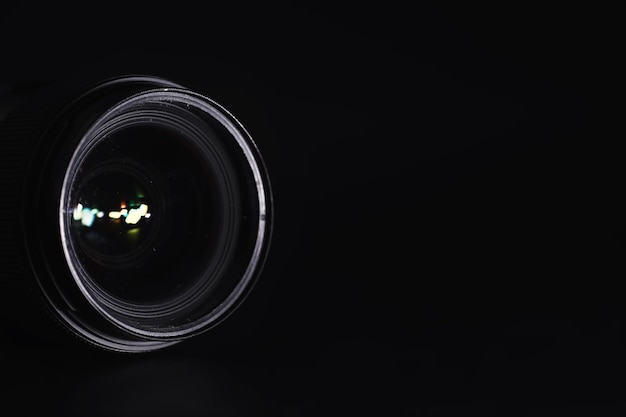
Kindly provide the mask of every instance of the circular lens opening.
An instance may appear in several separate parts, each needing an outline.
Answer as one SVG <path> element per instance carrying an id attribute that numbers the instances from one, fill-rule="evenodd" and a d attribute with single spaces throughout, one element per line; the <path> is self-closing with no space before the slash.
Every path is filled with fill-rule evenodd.
<path id="1" fill-rule="evenodd" d="M 142 93 L 123 101 L 97 120 L 82 138 L 67 169 L 61 197 L 60 227 L 64 252 L 74 279 L 81 291 L 97 310 L 115 324 L 133 333 L 154 338 L 181 337 L 204 328 L 226 312 L 242 294 L 256 271 L 265 237 L 265 192 L 260 171 L 250 144 L 241 128 L 231 116 L 206 98 L 183 91 L 160 90 Z"/>

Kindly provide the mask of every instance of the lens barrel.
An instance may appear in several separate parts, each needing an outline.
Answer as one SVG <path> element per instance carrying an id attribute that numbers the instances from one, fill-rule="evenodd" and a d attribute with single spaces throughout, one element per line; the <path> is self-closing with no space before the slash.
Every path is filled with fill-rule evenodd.
<path id="1" fill-rule="evenodd" d="M 228 316 L 243 300 L 258 277 L 267 253 L 271 234 L 272 200 L 268 174 L 257 146 L 241 123 L 227 110 L 211 98 L 159 77 L 135 75 L 110 78 L 84 89 L 71 89 L 58 86 L 24 98 L 0 121 L 0 280 L 5 308 L 37 332 L 38 325 L 27 311 L 41 307 L 28 301 L 32 295 L 42 302 L 44 311 L 65 330 L 92 345 L 118 352 L 144 352 L 163 348 L 207 331 Z"/>

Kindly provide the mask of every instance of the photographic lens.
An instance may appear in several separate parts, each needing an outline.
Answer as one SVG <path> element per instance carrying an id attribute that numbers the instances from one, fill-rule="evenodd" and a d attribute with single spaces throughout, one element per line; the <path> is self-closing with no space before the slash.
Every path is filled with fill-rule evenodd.
<path id="1" fill-rule="evenodd" d="M 62 195 L 60 223 L 66 257 L 78 285 L 94 306 L 119 324 L 132 326 L 133 330 L 151 333 L 171 333 L 173 329 L 184 330 L 190 319 L 194 321 L 204 313 L 211 294 L 228 277 L 224 275 L 228 265 L 232 261 L 239 230 L 240 212 L 239 192 L 233 166 L 214 129 L 187 108 L 189 97 L 179 96 L 175 101 L 172 93 L 157 92 L 139 96 L 122 104 L 97 122 L 79 144 L 68 170 Z"/>
<path id="2" fill-rule="evenodd" d="M 243 300 L 259 273 L 269 244 L 271 199 L 267 174 L 255 143 L 235 117 L 211 99 L 167 81 L 151 77 L 123 77 L 105 82 L 89 91 L 64 108 L 50 124 L 40 142 L 39 159 L 44 169 L 29 174 L 26 184 L 39 201 L 44 201 L 44 211 L 55 215 L 38 216 L 31 198 L 26 203 L 26 215 L 33 219 L 25 225 L 30 259 L 38 287 L 57 319 L 81 338 L 106 349 L 131 352 L 158 349 L 205 331 L 224 319 Z"/>

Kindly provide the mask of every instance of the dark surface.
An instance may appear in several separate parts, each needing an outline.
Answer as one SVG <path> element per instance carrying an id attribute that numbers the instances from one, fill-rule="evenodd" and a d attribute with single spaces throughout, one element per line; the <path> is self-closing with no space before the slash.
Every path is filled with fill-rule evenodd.
<path id="1" fill-rule="evenodd" d="M 377 416 L 521 416 L 622 415 L 626 413 L 625 386 L 626 303 L 622 291 L 626 238 L 624 189 L 623 68 L 618 64 L 622 49 L 624 8 L 616 2 L 579 6 L 470 6 L 462 2 L 402 6 L 388 2 L 354 6 L 266 4 L 194 7 L 177 2 L 168 6 L 127 4 L 5 6 L 0 18 L 2 84 L 48 80 L 101 71 L 146 72 L 167 77 L 212 97 L 235 113 L 257 141 L 273 180 L 276 220 L 273 244 L 264 273 L 247 301 L 232 317 L 210 333 L 156 354 L 122 357 L 84 349 L 67 349 L 18 333 L 4 334 L 0 359 L 2 414 L 60 415 Z"/>

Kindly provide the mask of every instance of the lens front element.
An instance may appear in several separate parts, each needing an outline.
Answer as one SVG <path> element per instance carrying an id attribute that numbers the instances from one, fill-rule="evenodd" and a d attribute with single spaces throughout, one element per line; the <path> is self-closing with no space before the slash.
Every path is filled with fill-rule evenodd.
<path id="1" fill-rule="evenodd" d="M 250 286 L 261 262 L 269 234 L 267 227 L 269 189 L 254 144 L 240 124 L 225 110 L 210 99 L 184 89 L 171 88 L 144 91 L 118 102 L 93 123 L 80 140 L 66 171 L 60 198 L 59 223 L 63 251 L 74 281 L 91 306 L 110 322 L 129 334 L 151 340 L 175 340 L 203 331 L 232 309 Z"/>

